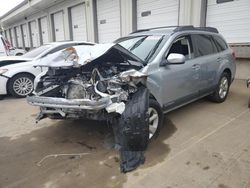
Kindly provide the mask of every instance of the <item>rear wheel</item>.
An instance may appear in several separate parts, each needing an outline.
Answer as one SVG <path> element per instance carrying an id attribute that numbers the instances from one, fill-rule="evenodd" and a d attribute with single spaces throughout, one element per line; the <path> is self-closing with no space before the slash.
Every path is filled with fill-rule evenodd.
<path id="1" fill-rule="evenodd" d="M 221 103 L 225 101 L 228 95 L 230 84 L 230 77 L 228 73 L 227 72 L 223 72 L 223 74 L 222 74 L 219 82 L 217 86 L 215 91 L 214 92 L 210 97 L 211 100 L 218 103 Z"/>
<path id="2" fill-rule="evenodd" d="M 34 77 L 32 75 L 24 73 L 20 74 L 19 74 L 10 79 L 10 81 L 8 85 L 8 90 L 12 96 L 20 98 L 23 97 L 25 97 L 31 93 L 33 93 L 32 92 L 34 88 Z"/>

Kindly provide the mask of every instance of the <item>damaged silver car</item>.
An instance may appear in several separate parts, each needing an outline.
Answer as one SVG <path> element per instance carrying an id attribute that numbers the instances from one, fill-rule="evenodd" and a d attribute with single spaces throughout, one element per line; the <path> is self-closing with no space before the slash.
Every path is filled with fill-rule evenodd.
<path id="1" fill-rule="evenodd" d="M 135 32 L 126 37 L 117 40 L 115 44 L 98 44 L 91 46 L 73 47 L 49 55 L 41 61 L 37 62 L 35 66 L 47 67 L 48 71 L 42 73 L 36 77 L 34 95 L 27 97 L 28 103 L 40 107 L 40 113 L 37 120 L 45 118 L 58 119 L 81 119 L 104 120 L 109 122 L 113 128 L 117 147 L 120 152 L 120 166 L 122 172 L 127 172 L 136 168 L 144 162 L 144 153 L 150 139 L 157 135 L 163 121 L 163 114 L 208 95 L 211 100 L 219 103 L 226 100 L 230 85 L 234 79 L 235 71 L 234 57 L 231 50 L 222 37 L 215 28 L 195 28 L 191 26 L 181 26 L 179 27 L 171 27 L 148 29 Z"/>
<path id="2" fill-rule="evenodd" d="M 148 124 L 149 118 L 148 110 L 149 100 L 149 92 L 145 85 L 147 77 L 143 70 L 144 62 L 136 56 L 117 44 L 100 44 L 92 46 L 85 46 L 68 48 L 62 51 L 49 55 L 41 61 L 37 62 L 36 66 L 43 67 L 47 67 L 48 71 L 42 73 L 36 77 L 34 95 L 27 98 L 29 104 L 41 107 L 37 120 L 45 118 L 58 119 L 83 119 L 102 120 L 110 122 L 113 126 L 115 131 L 116 143 L 122 154 L 121 167 L 121 171 L 126 172 L 132 170 L 144 161 L 143 152 L 146 148 L 150 136 Z"/>

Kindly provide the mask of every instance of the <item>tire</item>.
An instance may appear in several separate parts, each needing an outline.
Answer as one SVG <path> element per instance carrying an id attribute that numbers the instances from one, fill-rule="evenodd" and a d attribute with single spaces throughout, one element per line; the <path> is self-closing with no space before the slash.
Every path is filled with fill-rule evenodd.
<path id="1" fill-rule="evenodd" d="M 249 97 L 248 104 L 248 108 L 250 108 L 250 99 Z"/>
<path id="2" fill-rule="evenodd" d="M 31 94 L 34 88 L 34 76 L 25 73 L 21 73 L 11 78 L 8 84 L 8 90 L 11 95 L 18 98 L 22 98 L 27 96 L 27 95 Z"/>
<path id="3" fill-rule="evenodd" d="M 156 138 L 158 135 L 161 128 L 163 124 L 163 113 L 161 108 L 159 104 L 156 100 L 152 99 L 150 99 L 149 102 L 149 111 L 148 109 L 149 117 L 149 138 L 150 140 Z M 153 116 L 157 119 L 152 118 Z"/>
<path id="4" fill-rule="evenodd" d="M 223 73 L 221 76 L 218 84 L 215 91 L 214 92 L 209 98 L 211 101 L 218 103 L 221 103 L 225 101 L 228 95 L 230 86 L 230 77 L 228 73 L 224 72 Z"/>
<path id="5" fill-rule="evenodd" d="M 0 95 L 0 100 L 3 100 L 4 99 L 4 95 Z"/>

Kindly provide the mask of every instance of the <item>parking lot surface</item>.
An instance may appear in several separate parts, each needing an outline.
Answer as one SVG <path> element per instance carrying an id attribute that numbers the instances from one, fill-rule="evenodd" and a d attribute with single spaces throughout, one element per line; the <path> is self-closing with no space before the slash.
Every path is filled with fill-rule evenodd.
<path id="1" fill-rule="evenodd" d="M 103 122 L 83 121 L 63 121 L 43 120 L 35 125 L 35 119 L 38 109 L 28 105 L 24 99 L 6 98 L 0 102 L 0 187 L 26 187 L 62 188 L 67 187 L 126 187 L 131 188 L 150 187 L 161 188 L 187 187 L 250 188 L 250 111 L 247 106 L 250 91 L 246 87 L 244 81 L 235 81 L 232 86 L 227 101 L 221 104 L 216 104 L 203 99 L 172 112 L 166 115 L 164 125 L 158 138 L 153 140 L 145 154 L 146 158 L 145 164 L 138 169 L 128 174 L 120 174 L 119 169 L 119 156 L 117 151 L 112 148 L 113 142 L 112 129 Z"/>

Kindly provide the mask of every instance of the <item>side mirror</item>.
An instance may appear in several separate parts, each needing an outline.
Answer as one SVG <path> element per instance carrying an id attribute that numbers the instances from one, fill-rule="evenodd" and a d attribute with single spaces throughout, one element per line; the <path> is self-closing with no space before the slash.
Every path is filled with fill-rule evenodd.
<path id="1" fill-rule="evenodd" d="M 181 54 L 175 53 L 171 53 L 167 58 L 167 62 L 171 64 L 183 64 L 185 61 L 185 56 Z"/>

